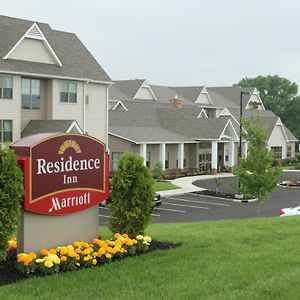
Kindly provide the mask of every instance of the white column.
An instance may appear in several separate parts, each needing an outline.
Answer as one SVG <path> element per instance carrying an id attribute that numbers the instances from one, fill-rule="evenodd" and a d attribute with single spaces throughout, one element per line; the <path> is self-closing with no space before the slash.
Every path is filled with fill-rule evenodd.
<path id="1" fill-rule="evenodd" d="M 244 142 L 243 145 L 243 153 L 242 155 L 245 159 L 247 157 L 248 153 L 248 142 Z"/>
<path id="2" fill-rule="evenodd" d="M 179 169 L 183 169 L 184 167 L 184 145 L 185 144 L 182 143 L 178 144 L 178 167 Z"/>
<path id="3" fill-rule="evenodd" d="M 143 159 L 143 163 L 146 167 L 147 151 L 146 153 L 147 149 L 147 145 L 143 143 L 144 144 L 140 144 L 140 155 Z"/>
<path id="4" fill-rule="evenodd" d="M 233 140 L 230 140 L 229 147 L 229 167 L 233 167 L 235 163 L 235 144 Z"/>
<path id="5" fill-rule="evenodd" d="M 165 170 L 165 157 L 166 145 L 164 144 L 160 144 L 159 147 L 159 159 L 162 165 L 162 169 Z"/>
<path id="6" fill-rule="evenodd" d="M 218 142 L 216 141 L 212 141 L 212 159 L 211 164 L 212 172 L 216 172 L 217 171 L 218 153 Z"/>

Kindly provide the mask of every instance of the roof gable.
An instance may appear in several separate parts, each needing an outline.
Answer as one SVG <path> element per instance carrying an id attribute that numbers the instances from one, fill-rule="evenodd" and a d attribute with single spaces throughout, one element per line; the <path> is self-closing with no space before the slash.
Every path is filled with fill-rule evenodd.
<path id="1" fill-rule="evenodd" d="M 37 24 L 34 23 L 2 59 L 15 59 L 32 61 L 44 63 L 52 63 L 57 65 L 61 67 L 62 64 L 58 57 Z M 42 53 L 41 55 L 37 55 L 37 53 Z M 49 57 L 47 57 L 47 52 L 48 54 Z M 44 51 L 42 50 L 44 46 Z"/>
<path id="2" fill-rule="evenodd" d="M 213 103 L 207 90 L 204 86 L 201 92 L 195 102 L 195 103 L 205 105 L 213 105 Z"/>

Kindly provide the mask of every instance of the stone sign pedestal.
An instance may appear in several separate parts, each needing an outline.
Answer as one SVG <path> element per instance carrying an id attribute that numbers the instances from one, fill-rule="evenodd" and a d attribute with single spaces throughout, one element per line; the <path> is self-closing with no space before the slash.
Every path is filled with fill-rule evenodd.
<path id="1" fill-rule="evenodd" d="M 18 246 L 17 253 L 27 253 L 32 251 L 37 252 L 42 249 L 56 248 L 58 246 L 64 246 L 72 243 L 76 241 L 83 241 L 90 242 L 93 238 L 97 238 L 99 227 L 99 208 L 97 206 L 80 212 L 63 216 L 48 216 L 32 213 L 22 210 L 18 230 L 17 241 L 18 239 Z"/>

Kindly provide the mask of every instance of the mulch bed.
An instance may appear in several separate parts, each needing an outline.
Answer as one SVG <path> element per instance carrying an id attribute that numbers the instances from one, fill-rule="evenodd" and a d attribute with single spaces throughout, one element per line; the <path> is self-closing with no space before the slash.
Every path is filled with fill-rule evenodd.
<path id="1" fill-rule="evenodd" d="M 232 200 L 250 200 L 253 198 L 247 198 L 245 197 L 241 199 L 236 198 L 234 193 L 230 193 L 218 192 L 217 194 L 215 190 L 211 190 L 207 189 L 207 190 L 198 191 L 192 192 L 196 194 L 197 194 L 210 196 L 224 198 Z"/>
<path id="2" fill-rule="evenodd" d="M 35 274 L 27 275 L 19 272 L 16 267 L 15 263 L 16 262 L 11 260 L 8 260 L 0 262 L 0 286 L 3 285 L 11 284 L 16 282 L 22 280 L 35 277 L 45 276 L 46 275 Z M 180 244 L 182 243 L 170 243 L 153 240 L 150 245 L 148 252 L 142 254 L 144 254 L 157 250 L 164 250 L 176 248 L 182 245 Z"/>

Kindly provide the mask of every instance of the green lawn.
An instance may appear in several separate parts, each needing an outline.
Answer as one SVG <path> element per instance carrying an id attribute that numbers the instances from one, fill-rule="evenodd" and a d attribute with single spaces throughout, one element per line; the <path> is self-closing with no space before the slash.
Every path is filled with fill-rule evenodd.
<path id="1" fill-rule="evenodd" d="M 152 252 L 138 257 L 130 258 L 102 267 L 75 272 L 27 280 L 13 285 L 0 287 L 1 299 L 118 299 L 231 299 L 299 299 L 300 289 L 300 256 L 298 247 L 299 239 L 300 217 L 290 217 L 288 218 L 276 218 L 222 221 L 214 221 L 194 223 L 156 224 L 149 226 L 147 233 L 159 240 L 163 241 L 182 242 L 182 246 L 176 249 Z"/>
<path id="2" fill-rule="evenodd" d="M 170 182 L 166 181 L 155 181 L 154 184 L 154 188 L 155 192 L 167 190 L 178 189 L 179 187 L 175 185 Z"/>

